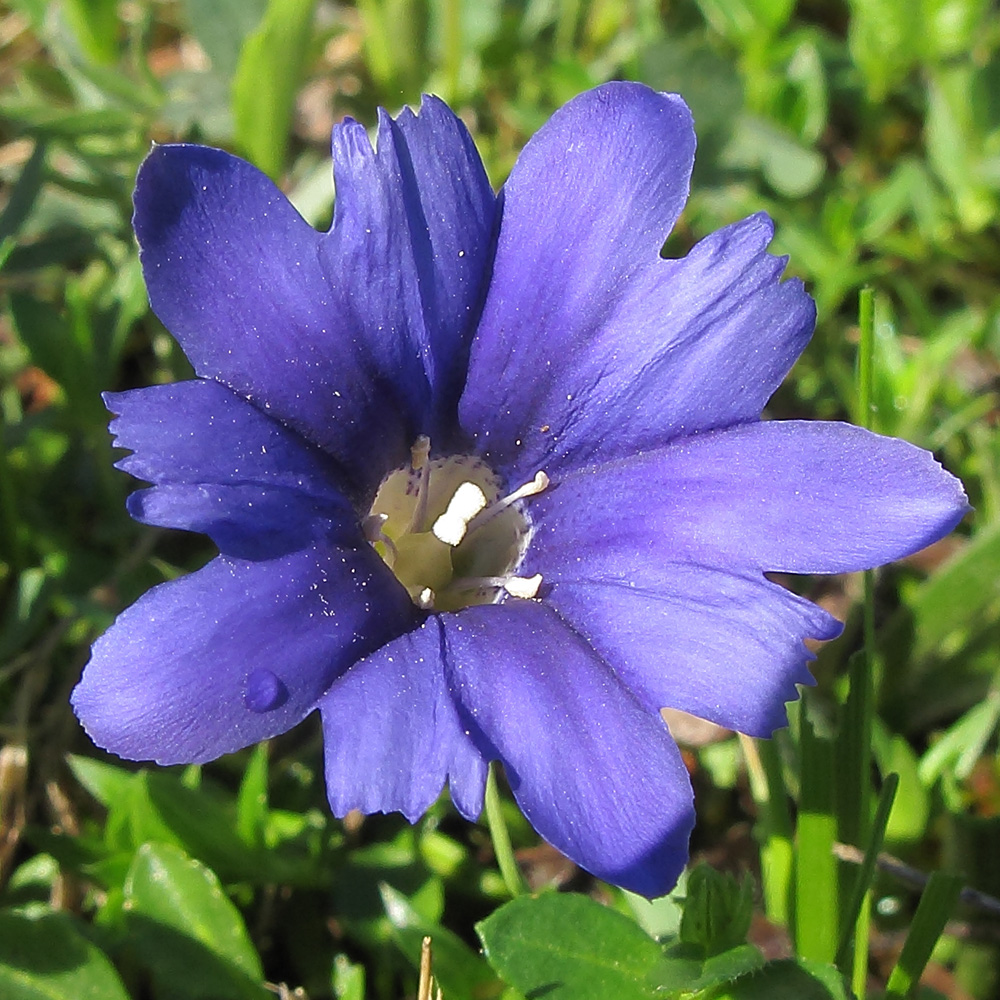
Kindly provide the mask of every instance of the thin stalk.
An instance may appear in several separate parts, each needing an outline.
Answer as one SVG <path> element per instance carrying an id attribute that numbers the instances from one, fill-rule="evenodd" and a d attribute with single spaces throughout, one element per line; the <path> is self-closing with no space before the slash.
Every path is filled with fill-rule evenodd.
<path id="1" fill-rule="evenodd" d="M 850 729 L 854 744 L 851 755 L 855 763 L 854 780 L 857 784 L 853 802 L 839 816 L 841 838 L 858 846 L 871 841 L 873 830 L 872 746 L 875 708 L 875 662 L 876 654 L 874 572 L 866 570 L 863 575 L 863 654 L 854 658 L 851 664 L 849 704 L 847 708 L 852 717 Z M 859 297 L 858 418 L 860 425 L 870 430 L 873 424 L 873 398 L 875 331 L 875 300 L 873 288 L 863 288 Z M 852 979 L 856 995 L 863 1000 L 865 995 L 870 936 L 870 896 L 865 893 L 853 927 Z"/>
<path id="2" fill-rule="evenodd" d="M 450 102 L 456 102 L 459 97 L 461 71 L 463 54 L 462 37 L 462 21 L 463 5 L 462 0 L 444 0 L 443 19 L 443 40 L 445 77 L 448 93 L 445 98 Z"/>
<path id="3" fill-rule="evenodd" d="M 500 873 L 509 892 L 515 898 L 527 892 L 528 888 L 516 862 L 507 827 L 502 814 L 502 805 L 496 778 L 495 763 L 491 763 L 488 773 L 485 794 L 485 813 Z"/>

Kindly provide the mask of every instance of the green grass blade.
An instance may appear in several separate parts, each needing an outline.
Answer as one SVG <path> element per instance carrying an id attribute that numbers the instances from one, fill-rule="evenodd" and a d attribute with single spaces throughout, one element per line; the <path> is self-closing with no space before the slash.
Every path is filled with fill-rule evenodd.
<path id="1" fill-rule="evenodd" d="M 247 37 L 240 56 L 233 87 L 233 98 L 236 142 L 254 164 L 274 179 L 279 177 L 283 168 L 290 133 L 296 92 L 301 79 L 311 36 L 311 27 L 316 0 L 271 0 L 259 29 Z"/>
<path id="2" fill-rule="evenodd" d="M 878 802 L 870 836 L 862 863 L 857 872 L 847 907 L 843 910 L 841 937 L 837 952 L 837 962 L 844 974 L 849 976 L 853 963 L 852 935 L 857 929 L 866 895 L 872 885 L 878 856 L 881 850 L 893 803 L 899 784 L 899 777 L 890 773 L 885 779 Z"/>
<path id="3" fill-rule="evenodd" d="M 761 844 L 760 851 L 762 884 L 766 913 L 769 920 L 782 926 L 789 926 L 789 912 L 794 866 L 794 827 L 788 804 L 788 795 L 783 775 L 780 754 L 775 740 L 755 740 L 741 735 L 741 743 L 750 778 L 751 790 L 758 807 L 757 836 Z"/>
<path id="4" fill-rule="evenodd" d="M 801 785 L 797 837 L 798 845 L 795 888 L 795 941 L 797 954 L 803 958 L 831 964 L 836 957 L 839 920 L 838 866 L 833 852 L 836 828 L 834 808 L 834 742 L 817 735 L 808 716 L 805 696 L 800 702 L 800 731 Z"/>
<path id="5" fill-rule="evenodd" d="M 958 901 L 962 888 L 962 880 L 959 876 L 938 871 L 932 874 L 920 900 L 900 956 L 889 978 L 884 1000 L 901 1000 L 912 995 L 936 944 Z"/>

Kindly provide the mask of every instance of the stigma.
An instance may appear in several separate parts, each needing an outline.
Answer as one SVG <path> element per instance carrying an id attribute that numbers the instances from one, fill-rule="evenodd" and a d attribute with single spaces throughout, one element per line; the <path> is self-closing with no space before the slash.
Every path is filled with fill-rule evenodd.
<path id="1" fill-rule="evenodd" d="M 532 529 L 522 502 L 548 488 L 549 478 L 539 471 L 531 481 L 503 496 L 499 478 L 478 456 L 460 455 L 431 459 L 430 439 L 422 435 L 412 445 L 409 465 L 391 471 L 381 482 L 368 515 L 362 521 L 365 536 L 407 591 L 415 605 L 425 610 L 453 611 L 470 605 L 494 603 L 508 596 L 524 599 L 536 598 L 543 579 L 539 573 L 526 579 L 515 572 L 527 549 Z"/>

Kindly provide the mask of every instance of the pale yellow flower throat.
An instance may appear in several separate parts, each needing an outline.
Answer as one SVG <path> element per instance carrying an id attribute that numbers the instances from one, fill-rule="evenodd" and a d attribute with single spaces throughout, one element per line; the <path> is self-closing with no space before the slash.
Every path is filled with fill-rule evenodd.
<path id="1" fill-rule="evenodd" d="M 494 603 L 504 592 L 523 599 L 537 596 L 542 575 L 524 578 L 512 574 L 526 551 L 531 526 L 517 502 L 545 491 L 550 481 L 544 472 L 538 472 L 532 481 L 501 498 L 499 478 L 479 457 L 464 455 L 430 459 L 430 439 L 422 435 L 412 446 L 410 464 L 392 471 L 382 480 L 369 513 L 363 523 L 365 535 L 419 607 L 449 611 L 476 604 Z"/>

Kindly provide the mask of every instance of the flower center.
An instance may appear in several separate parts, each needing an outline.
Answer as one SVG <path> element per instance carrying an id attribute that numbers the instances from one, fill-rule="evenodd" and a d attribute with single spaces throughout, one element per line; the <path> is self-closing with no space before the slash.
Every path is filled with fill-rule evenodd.
<path id="1" fill-rule="evenodd" d="M 531 526 L 517 502 L 545 490 L 549 478 L 540 471 L 530 483 L 501 498 L 499 477 L 476 456 L 461 455 L 430 459 L 430 439 L 422 436 L 412 445 L 410 464 L 389 473 L 383 480 L 363 524 L 365 535 L 420 608 L 453 611 L 469 605 L 495 603 L 504 592 L 522 598 L 536 597 L 542 576 L 526 579 L 512 574 L 526 551 Z"/>

